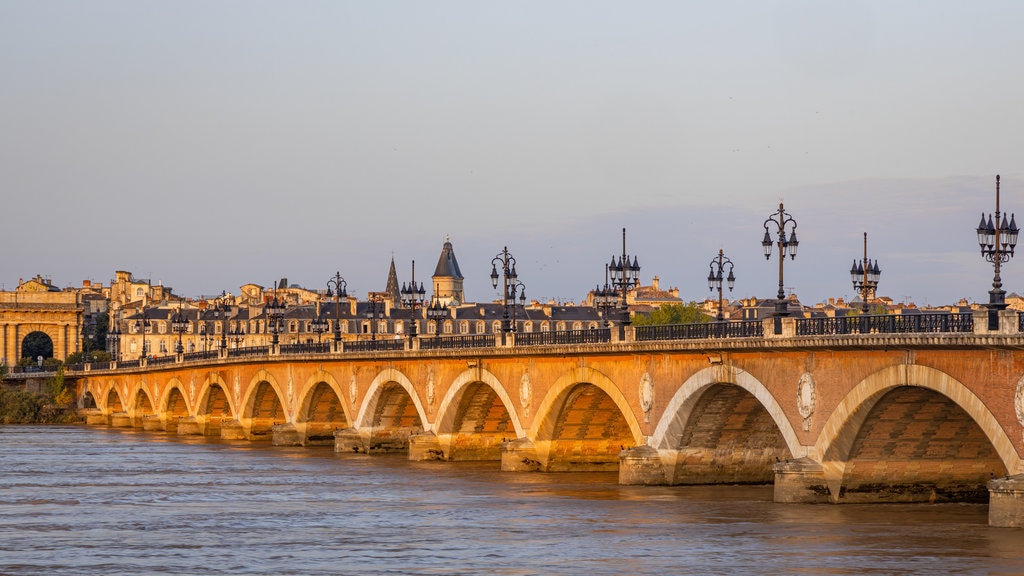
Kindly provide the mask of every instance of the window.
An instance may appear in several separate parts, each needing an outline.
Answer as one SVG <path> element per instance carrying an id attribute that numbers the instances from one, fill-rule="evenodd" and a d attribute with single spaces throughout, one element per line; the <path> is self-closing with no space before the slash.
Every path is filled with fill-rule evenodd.
<path id="1" fill-rule="evenodd" d="M 549 322 L 545 321 L 544 320 L 541 324 L 540 331 L 543 332 L 548 332 L 550 331 L 550 327 Z"/>
<path id="2" fill-rule="evenodd" d="M 433 321 L 427 325 L 428 333 L 431 334 L 436 334 L 438 330 L 437 329 L 437 321 Z"/>
<path id="3" fill-rule="evenodd" d="M 572 326 L 572 330 L 582 330 L 582 323 L 578 321 L 575 321 Z"/>
<path id="4" fill-rule="evenodd" d="M 529 333 L 533 331 L 533 323 L 529 321 L 523 323 L 523 331 Z"/>
<path id="5" fill-rule="evenodd" d="M 137 287 L 136 292 L 136 296 L 138 297 L 142 297 L 143 295 L 143 288 L 139 287 Z"/>
<path id="6" fill-rule="evenodd" d="M 592 322 L 589 324 L 589 328 L 592 330 L 597 329 L 598 327 L 598 323 L 596 322 Z"/>
<path id="7" fill-rule="evenodd" d="M 298 331 L 298 322 L 293 320 L 289 322 L 289 332 L 292 333 L 297 333 Z"/>
<path id="8" fill-rule="evenodd" d="M 159 322 L 158 325 L 158 330 L 160 334 L 165 334 L 166 332 L 166 323 L 164 322 Z"/>
<path id="9" fill-rule="evenodd" d="M 469 322 L 467 321 L 464 321 L 460 322 L 460 333 L 463 334 L 468 334 L 469 332 Z"/>
<path id="10" fill-rule="evenodd" d="M 478 321 L 476 327 L 476 333 L 481 334 L 485 333 L 486 329 L 486 324 L 482 321 Z"/>
<path id="11" fill-rule="evenodd" d="M 452 322 L 447 320 L 444 324 L 444 333 L 447 334 L 451 334 L 452 332 Z"/>
<path id="12" fill-rule="evenodd" d="M 492 333 L 496 334 L 501 332 L 501 322 L 499 321 L 494 321 L 492 324 Z"/>
<path id="13" fill-rule="evenodd" d="M 556 323 L 556 331 L 564 331 L 566 328 L 565 322 L 560 321 Z"/>

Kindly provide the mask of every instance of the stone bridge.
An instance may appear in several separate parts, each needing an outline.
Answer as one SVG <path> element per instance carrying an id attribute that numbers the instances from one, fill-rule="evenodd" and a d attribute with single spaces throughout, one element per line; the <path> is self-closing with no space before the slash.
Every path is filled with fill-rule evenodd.
<path id="1" fill-rule="evenodd" d="M 718 338 L 455 349 L 279 354 L 272 349 L 261 356 L 186 360 L 137 367 L 69 372 L 90 423 L 294 445 L 329 444 L 340 452 L 405 452 L 411 459 L 494 460 L 506 471 L 572 471 L 617 470 L 623 484 L 773 483 L 778 502 L 831 502 L 988 501 L 992 525 L 1024 526 L 1024 336 L 1015 331 L 958 333 L 797 335 L 788 323 L 781 335 Z"/>

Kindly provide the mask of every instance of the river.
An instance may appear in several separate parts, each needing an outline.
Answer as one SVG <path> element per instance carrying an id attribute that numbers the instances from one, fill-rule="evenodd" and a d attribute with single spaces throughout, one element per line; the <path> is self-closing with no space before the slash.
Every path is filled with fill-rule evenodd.
<path id="1" fill-rule="evenodd" d="M 1024 530 L 988 527 L 986 505 L 805 505 L 772 503 L 771 487 L 656 487 L 618 486 L 614 473 L 500 473 L 497 463 L 417 463 L 400 457 L 336 454 L 328 448 L 289 448 L 124 430 L 81 427 L 0 426 L 0 574 L 501 574 L 1024 574 Z"/>

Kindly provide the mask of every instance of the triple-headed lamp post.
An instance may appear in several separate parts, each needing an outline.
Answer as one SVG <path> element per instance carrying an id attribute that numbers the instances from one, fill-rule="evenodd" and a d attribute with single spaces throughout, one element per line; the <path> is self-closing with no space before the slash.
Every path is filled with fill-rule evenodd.
<path id="1" fill-rule="evenodd" d="M 279 323 L 285 312 L 285 304 L 284 300 L 277 298 L 276 289 L 270 301 L 266 302 L 265 311 L 267 318 L 267 327 L 272 335 L 271 345 L 277 346 L 279 342 L 279 336 L 280 328 Z"/>
<path id="2" fill-rule="evenodd" d="M 718 255 L 709 263 L 710 271 L 708 277 L 708 284 L 711 291 L 717 290 L 718 295 L 716 320 L 720 322 L 724 320 L 723 305 L 723 278 L 726 267 L 728 268 L 728 275 L 725 279 L 730 292 L 734 289 L 735 277 L 733 271 L 733 264 L 729 258 L 725 257 L 722 249 L 720 249 Z"/>
<path id="3" fill-rule="evenodd" d="M 640 267 L 637 259 L 634 255 L 631 263 L 626 251 L 626 229 L 622 228 L 622 253 L 617 262 L 614 254 L 608 268 L 611 273 L 611 283 L 619 297 L 619 304 L 621 317 L 620 321 L 622 326 L 630 325 L 630 317 L 627 298 L 627 292 L 639 286 L 639 275 Z"/>
<path id="4" fill-rule="evenodd" d="M 1000 213 L 1000 176 L 996 175 L 996 208 L 994 219 L 990 213 L 986 222 L 986 215 L 982 213 L 981 221 L 977 229 L 978 240 L 983 258 L 994 264 L 994 276 L 988 309 L 988 330 L 998 330 L 999 326 L 998 314 L 1007 307 L 1000 274 L 1001 264 L 1008 262 L 1013 255 L 1019 232 L 1013 213 L 1008 223 L 1004 212 Z"/>
<path id="5" fill-rule="evenodd" d="M 525 306 L 525 285 L 519 281 L 516 269 L 516 261 L 506 247 L 492 259 L 492 271 L 490 275 L 493 288 L 497 288 L 499 279 L 497 268 L 498 263 L 502 264 L 502 271 L 501 276 L 503 287 L 502 293 L 503 297 L 502 345 L 506 343 L 506 337 L 507 333 L 516 331 L 515 310 L 517 294 L 521 304 Z"/>
<path id="6" fill-rule="evenodd" d="M 178 337 L 175 350 L 177 354 L 181 354 L 185 351 L 182 342 L 182 334 L 188 330 L 189 323 L 182 311 L 182 308 L 180 302 L 177 310 L 171 319 L 171 326 L 172 330 Z"/>
<path id="7" fill-rule="evenodd" d="M 443 321 L 448 317 L 449 311 L 447 306 L 438 298 L 436 296 L 437 289 L 435 287 L 435 297 L 431 305 L 426 308 L 426 315 L 428 320 L 432 320 L 434 324 L 435 339 L 441 336 Z"/>
<path id="8" fill-rule="evenodd" d="M 777 298 L 775 306 L 775 334 L 781 334 L 782 330 L 781 318 L 788 315 L 788 304 L 785 298 L 783 274 L 783 266 L 787 252 L 793 260 L 797 253 L 798 243 L 796 232 L 797 223 L 790 214 L 785 211 L 782 202 L 780 202 L 778 212 L 773 214 L 766 219 L 763 225 L 765 231 L 762 243 L 763 250 L 766 260 L 770 260 L 773 244 L 778 244 L 779 264 L 779 278 Z M 777 230 L 777 239 L 773 241 L 769 226 L 771 222 Z M 789 236 L 787 239 L 787 227 L 789 231 Z"/>
<path id="9" fill-rule="evenodd" d="M 328 293 L 333 298 L 335 305 L 335 315 L 334 340 L 336 344 L 341 341 L 341 330 L 340 307 L 340 303 L 343 298 L 347 298 L 347 283 L 344 278 L 340 275 L 340 272 L 336 272 L 335 276 L 327 281 Z"/>
<path id="10" fill-rule="evenodd" d="M 866 315 L 869 309 L 868 299 L 874 297 L 878 286 L 881 271 L 876 260 L 873 262 L 867 257 L 867 233 L 864 231 L 863 240 L 863 259 L 860 261 L 854 261 L 850 271 L 851 279 L 854 289 L 861 293 L 862 305 L 863 311 Z"/>
<path id="11" fill-rule="evenodd" d="M 400 290 L 403 305 L 412 309 L 409 331 L 409 335 L 410 341 L 415 340 L 417 333 L 417 308 L 421 306 L 425 303 L 425 290 L 422 281 L 417 288 L 415 277 L 415 262 L 413 259 L 411 281 L 407 286 L 404 282 Z"/>

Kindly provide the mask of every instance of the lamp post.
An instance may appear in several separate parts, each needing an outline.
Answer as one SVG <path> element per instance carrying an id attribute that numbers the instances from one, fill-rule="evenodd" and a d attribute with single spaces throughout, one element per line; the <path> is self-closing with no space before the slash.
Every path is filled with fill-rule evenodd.
<path id="1" fill-rule="evenodd" d="M 310 326 L 313 332 L 317 334 L 318 338 L 318 344 L 322 344 L 322 335 L 328 328 L 328 321 L 321 313 L 319 300 L 316 304 L 314 319 L 310 322 Z"/>
<path id="2" fill-rule="evenodd" d="M 182 354 L 184 350 L 182 342 L 182 336 L 188 327 L 188 321 L 182 313 L 182 308 L 179 301 L 179 307 L 171 319 L 171 326 L 172 330 L 178 337 L 178 339 L 175 350 L 177 354 Z"/>
<path id="3" fill-rule="evenodd" d="M 235 349 L 239 348 L 240 344 L 244 343 L 245 335 L 245 331 L 244 327 L 239 327 L 231 331 L 230 338 Z"/>
<path id="4" fill-rule="evenodd" d="M 146 308 L 143 304 L 141 311 L 142 318 L 139 324 L 142 335 L 142 347 L 140 359 L 146 358 L 147 356 L 148 349 L 146 337 L 146 330 L 150 324 L 146 316 Z"/>
<path id="5" fill-rule="evenodd" d="M 798 244 L 796 233 L 797 222 L 784 210 L 783 203 L 780 202 L 778 212 L 768 217 L 764 223 L 765 234 L 762 243 L 763 250 L 766 260 L 770 260 L 773 242 L 778 244 L 779 264 L 779 280 L 777 298 L 775 306 L 775 333 L 780 335 L 782 331 L 781 322 L 782 317 L 788 316 L 788 304 L 785 298 L 783 278 L 783 266 L 787 252 L 793 260 L 796 256 Z M 770 222 L 777 228 L 777 240 L 773 241 L 769 227 Z M 790 231 L 789 239 L 785 234 L 788 227 Z"/>
<path id="6" fill-rule="evenodd" d="M 378 320 L 384 317 L 385 310 L 384 301 L 384 294 L 377 292 L 370 292 L 368 295 L 368 308 L 366 312 L 366 317 L 371 320 L 371 330 L 372 340 L 376 341 L 377 327 Z"/>
<path id="7" fill-rule="evenodd" d="M 609 283 L 609 264 L 605 264 L 605 280 L 603 286 L 596 286 L 594 292 L 594 297 L 595 307 L 599 310 L 604 323 L 605 327 L 610 327 L 610 322 L 609 317 L 612 310 L 616 307 L 618 298 L 618 293 Z"/>
<path id="8" fill-rule="evenodd" d="M 881 272 L 876 259 L 873 264 L 867 256 L 867 232 L 863 233 L 863 257 L 861 261 L 854 261 L 850 271 L 851 279 L 854 289 L 861 293 L 863 313 L 867 314 L 869 309 L 868 300 L 875 295 L 879 281 Z"/>
<path id="9" fill-rule="evenodd" d="M 497 270 L 497 264 L 502 263 L 503 305 L 502 344 L 506 344 L 506 333 L 516 332 L 515 311 L 517 292 L 521 304 L 525 305 L 525 285 L 518 280 L 515 257 L 508 251 L 507 246 L 492 259 L 492 271 L 490 275 L 493 288 L 497 288 L 499 277 Z"/>
<path id="10" fill-rule="evenodd" d="M 720 322 L 724 320 L 723 307 L 723 278 L 726 266 L 728 269 L 728 275 L 725 279 L 730 292 L 734 289 L 735 277 L 733 271 L 733 264 L 729 258 L 725 257 L 721 247 L 718 254 L 709 264 L 710 270 L 708 278 L 709 290 L 714 291 L 717 289 L 718 296 L 716 321 Z"/>
<path id="11" fill-rule="evenodd" d="M 986 215 L 982 213 L 981 221 L 977 229 L 978 240 L 983 258 L 994 264 L 994 275 L 988 308 L 988 330 L 998 330 L 999 326 L 998 316 L 1000 311 L 1006 308 L 1005 297 L 1005 292 L 1002 288 L 1000 272 L 1002 264 L 1007 262 L 1013 257 L 1019 231 L 1013 213 L 1008 224 L 1005 213 L 1000 213 L 1000 176 L 996 175 L 996 207 L 994 220 L 990 213 L 986 222 Z"/>
<path id="12" fill-rule="evenodd" d="M 272 335 L 271 345 L 275 347 L 278 345 L 280 328 L 279 323 L 285 312 L 286 307 L 283 300 L 277 299 L 276 290 L 271 299 L 265 306 L 265 311 L 268 319 L 267 323 L 268 330 Z"/>
<path id="13" fill-rule="evenodd" d="M 120 328 L 120 321 L 119 317 L 120 312 L 117 312 L 111 316 L 111 325 L 108 331 L 108 337 L 107 341 L 108 351 L 115 362 L 120 361 L 120 348 L 122 332 Z"/>
<path id="14" fill-rule="evenodd" d="M 411 342 L 417 337 L 417 308 L 421 306 L 425 303 L 425 290 L 421 281 L 417 288 L 415 279 L 415 262 L 413 259 L 411 280 L 409 284 L 403 284 L 400 290 L 403 305 L 412 309 L 412 314 L 410 322 L 409 336 Z"/>
<path id="15" fill-rule="evenodd" d="M 434 321 L 435 331 L 434 337 L 439 339 L 442 329 L 442 324 L 444 320 L 448 315 L 448 309 L 447 305 L 441 303 L 439 299 L 435 298 L 431 304 L 426 310 L 427 319 Z"/>
<path id="16" fill-rule="evenodd" d="M 619 297 L 619 303 L 621 318 L 621 326 L 630 325 L 630 318 L 627 299 L 628 291 L 639 286 L 639 275 L 640 267 L 635 255 L 631 264 L 626 251 L 626 229 L 622 228 L 622 254 L 617 262 L 613 254 L 609 267 L 612 285 L 615 289 Z"/>
<path id="17" fill-rule="evenodd" d="M 335 316 L 334 339 L 337 344 L 341 339 L 340 300 L 347 297 L 347 283 L 344 278 L 340 275 L 340 272 L 336 272 L 335 276 L 327 281 L 328 292 L 333 298 L 335 305 Z"/>
<path id="18" fill-rule="evenodd" d="M 231 297 L 225 293 L 227 292 L 223 290 L 221 295 L 215 298 L 213 306 L 214 318 L 221 327 L 221 337 L 219 347 L 222 350 L 227 348 L 227 338 L 228 324 L 227 319 L 230 313 L 231 307 Z"/>

